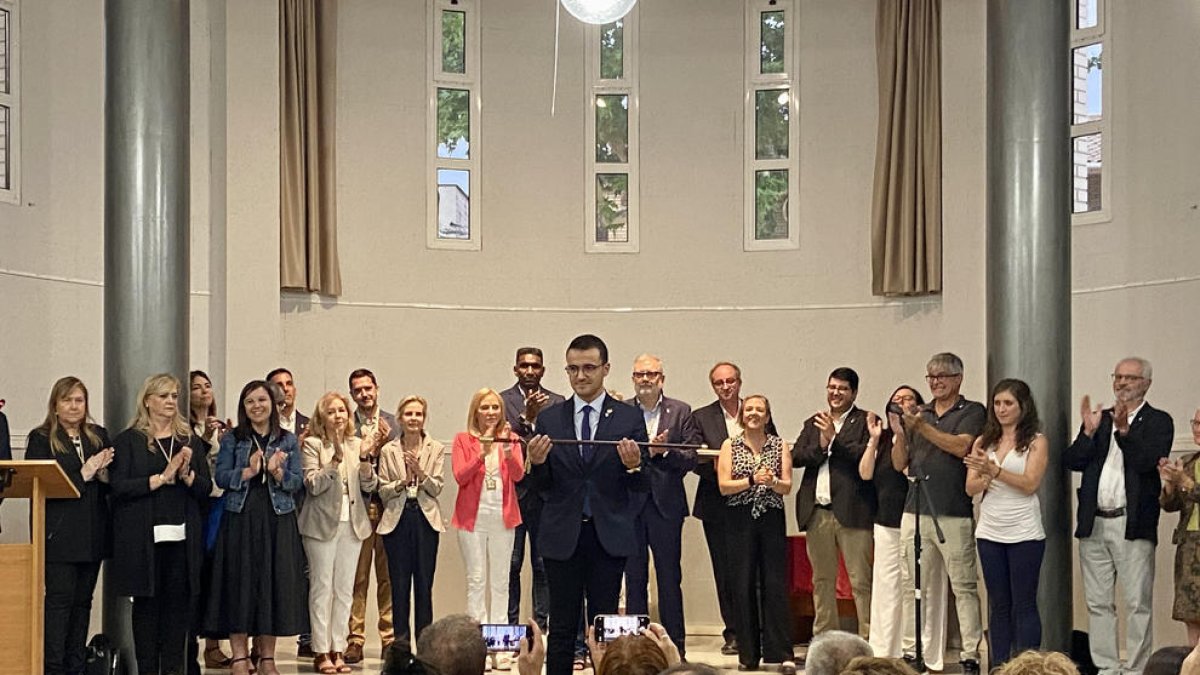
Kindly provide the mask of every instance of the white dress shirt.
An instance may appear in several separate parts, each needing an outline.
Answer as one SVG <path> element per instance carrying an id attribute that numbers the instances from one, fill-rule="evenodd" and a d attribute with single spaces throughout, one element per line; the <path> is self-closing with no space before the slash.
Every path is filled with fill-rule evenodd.
<path id="1" fill-rule="evenodd" d="M 815 496 L 817 505 L 829 505 L 832 501 L 829 464 L 828 459 L 830 455 L 833 442 L 831 441 L 828 447 L 823 448 L 825 452 L 826 461 L 821 464 L 818 470 Z M 839 417 L 834 418 L 834 437 L 839 434 L 849 413 L 855 409 L 853 405 Z"/>
<path id="2" fill-rule="evenodd" d="M 1115 422 L 1112 427 L 1108 453 L 1100 473 L 1097 498 L 1097 507 L 1106 510 L 1111 510 L 1125 507 L 1127 503 L 1123 457 L 1123 452 L 1117 443 L 1117 428 Z M 1128 414 L 1128 421 L 1130 425 L 1145 404 L 1144 402 Z"/>

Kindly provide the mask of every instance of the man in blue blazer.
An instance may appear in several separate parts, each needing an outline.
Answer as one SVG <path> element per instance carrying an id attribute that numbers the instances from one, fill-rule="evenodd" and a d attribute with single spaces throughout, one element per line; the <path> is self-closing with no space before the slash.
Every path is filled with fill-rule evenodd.
<path id="1" fill-rule="evenodd" d="M 550 629 L 546 665 L 546 675 L 571 675 L 573 668 L 574 638 L 586 594 L 589 621 L 594 615 L 616 613 L 625 561 L 637 551 L 632 494 L 649 490 L 648 474 L 642 470 L 650 458 L 641 445 L 649 441 L 644 420 L 637 410 L 607 395 L 603 382 L 610 369 L 606 344 L 595 335 L 581 335 L 571 342 L 566 353 L 566 369 L 574 396 L 541 412 L 536 419 L 537 434 L 528 444 L 529 469 L 525 481 L 545 499 L 538 535 L 550 590 Z M 617 446 L 582 443 L 556 443 L 551 440 L 614 441 Z"/>
<path id="2" fill-rule="evenodd" d="M 637 551 L 626 562 L 626 611 L 630 614 L 648 614 L 649 551 L 653 552 L 658 591 L 659 611 L 662 623 L 681 655 L 685 655 L 685 628 L 681 584 L 681 536 L 684 519 L 690 515 L 682 478 L 696 467 L 696 450 L 668 449 L 650 445 L 645 472 L 649 474 L 651 489 L 649 493 L 634 493 L 632 500 L 636 521 Z M 665 375 L 662 359 L 650 354 L 643 354 L 634 361 L 632 378 L 636 396 L 631 403 L 642 416 L 651 443 L 683 443 L 691 433 L 692 418 L 690 405 L 663 395 Z"/>

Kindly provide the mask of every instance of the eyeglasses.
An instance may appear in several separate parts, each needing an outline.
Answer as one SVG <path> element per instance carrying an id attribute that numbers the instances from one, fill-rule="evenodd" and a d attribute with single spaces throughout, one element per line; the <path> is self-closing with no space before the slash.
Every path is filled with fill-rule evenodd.
<path id="1" fill-rule="evenodd" d="M 850 387 L 846 386 L 832 385 L 827 385 L 826 390 L 831 393 L 847 393 L 851 391 Z"/>
<path id="2" fill-rule="evenodd" d="M 901 395 L 894 396 L 892 400 L 896 402 L 911 402 L 916 401 L 916 397 L 910 394 L 901 394 Z"/>
<path id="3" fill-rule="evenodd" d="M 653 380 L 663 375 L 662 371 L 634 371 L 632 374 L 633 379 L 646 379 Z"/>
<path id="4" fill-rule="evenodd" d="M 569 365 L 564 368 L 565 372 L 570 376 L 573 377 L 581 373 L 586 376 L 591 376 L 597 372 L 602 366 L 602 364 L 584 364 L 580 366 L 574 365 Z"/>
<path id="5" fill-rule="evenodd" d="M 716 379 L 711 381 L 712 387 L 733 386 L 739 382 L 739 378 L 727 378 L 725 379 Z"/>
<path id="6" fill-rule="evenodd" d="M 925 379 L 929 382 L 932 383 L 946 380 L 961 376 L 961 373 L 932 373 L 927 375 Z"/>
<path id="7" fill-rule="evenodd" d="M 1137 382 L 1146 379 L 1144 376 L 1113 373 L 1111 376 L 1114 382 Z"/>

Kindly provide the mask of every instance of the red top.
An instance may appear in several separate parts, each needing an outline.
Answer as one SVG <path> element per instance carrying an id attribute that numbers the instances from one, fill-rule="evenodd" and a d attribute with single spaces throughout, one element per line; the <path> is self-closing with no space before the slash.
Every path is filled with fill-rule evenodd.
<path id="1" fill-rule="evenodd" d="M 451 524 L 455 528 L 473 532 L 485 476 L 485 463 L 481 456 L 482 446 L 480 439 L 467 432 L 460 432 L 454 438 L 452 452 L 452 469 L 459 488 Z M 522 523 L 514 484 L 525 476 L 522 446 L 518 443 L 513 443 L 511 453 L 505 453 L 506 446 L 498 438 L 495 444 L 500 455 L 499 472 L 502 485 L 502 516 L 506 528 L 511 529 Z M 518 440 L 517 434 L 510 434 L 511 439 Z"/>

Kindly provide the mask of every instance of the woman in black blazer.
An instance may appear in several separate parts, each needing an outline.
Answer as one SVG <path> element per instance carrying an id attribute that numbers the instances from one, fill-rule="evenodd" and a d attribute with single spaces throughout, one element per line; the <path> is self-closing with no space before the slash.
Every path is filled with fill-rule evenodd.
<path id="1" fill-rule="evenodd" d="M 76 377 L 63 377 L 53 385 L 48 402 L 48 413 L 42 425 L 30 432 L 25 456 L 26 460 L 55 460 L 81 495 L 78 499 L 49 499 L 45 508 L 45 587 L 44 672 L 50 675 L 82 672 L 85 664 L 85 654 L 92 600 L 102 560 L 109 554 L 108 467 L 113 457 L 105 429 L 90 422 L 87 387 Z"/>
<path id="2" fill-rule="evenodd" d="M 186 640 L 200 586 L 203 551 L 202 527 L 207 499 L 212 485 L 203 444 L 191 432 L 190 425 L 179 409 L 180 381 L 168 373 L 148 377 L 138 396 L 133 424 L 113 441 L 115 453 L 109 471 L 112 491 L 113 555 L 109 570 L 116 595 L 133 597 L 132 622 L 134 645 L 139 673 L 183 673 Z"/>

